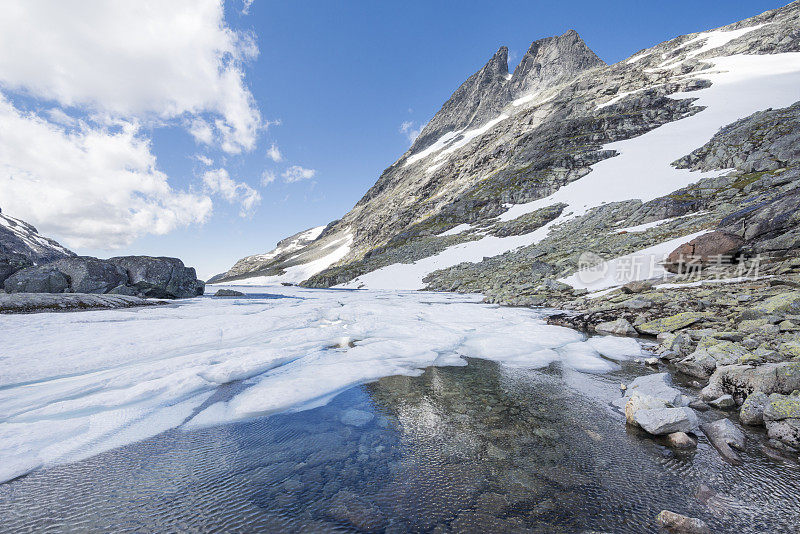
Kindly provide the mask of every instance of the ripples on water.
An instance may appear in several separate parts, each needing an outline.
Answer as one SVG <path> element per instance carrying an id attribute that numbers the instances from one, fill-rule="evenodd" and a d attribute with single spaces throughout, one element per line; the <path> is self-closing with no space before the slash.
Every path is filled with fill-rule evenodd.
<path id="1" fill-rule="evenodd" d="M 750 450 L 743 467 L 726 465 L 704 441 L 694 453 L 678 454 L 634 432 L 625 432 L 619 416 L 611 413 L 604 403 L 577 396 L 565 386 L 557 368 L 548 373 L 506 369 L 492 362 L 473 360 L 468 367 L 430 368 L 421 377 L 390 377 L 343 393 L 326 407 L 190 432 L 174 431 L 76 463 L 43 470 L 0 486 L 0 530 L 7 532 L 101 531 L 106 532 L 234 531 L 263 532 L 352 532 L 357 530 L 383 532 L 655 532 L 654 516 L 663 508 L 705 519 L 718 532 L 795 532 L 800 521 L 800 471 L 795 464 L 780 464 Z M 588 377 L 607 386 L 616 377 Z"/>

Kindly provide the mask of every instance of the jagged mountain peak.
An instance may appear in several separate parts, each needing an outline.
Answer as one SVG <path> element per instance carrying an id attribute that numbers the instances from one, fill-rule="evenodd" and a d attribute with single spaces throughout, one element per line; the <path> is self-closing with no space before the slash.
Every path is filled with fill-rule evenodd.
<path id="1" fill-rule="evenodd" d="M 423 151 L 446 134 L 480 126 L 497 117 L 507 105 L 517 98 L 561 84 L 587 69 L 605 64 L 585 43 L 575 30 L 569 30 L 563 34 L 534 41 L 512 75 L 508 72 L 508 48 L 502 45 L 484 66 L 469 78 L 457 89 L 434 117 L 425 127 L 411 148 L 411 153 Z"/>
<path id="2" fill-rule="evenodd" d="M 564 82 L 582 71 L 605 64 L 586 44 L 575 30 L 571 29 L 560 35 L 539 39 L 533 42 L 520 63 L 516 68 L 509 84 L 509 90 L 511 98 L 516 98 L 525 94 Z"/>
<path id="3" fill-rule="evenodd" d="M 496 115 L 506 103 L 505 93 L 509 75 L 508 66 L 508 48 L 502 45 L 483 67 L 471 76 L 455 91 L 437 114 L 425 127 L 412 146 L 412 151 L 422 150 L 433 143 L 446 133 L 459 130 L 482 121 L 488 117 Z"/>

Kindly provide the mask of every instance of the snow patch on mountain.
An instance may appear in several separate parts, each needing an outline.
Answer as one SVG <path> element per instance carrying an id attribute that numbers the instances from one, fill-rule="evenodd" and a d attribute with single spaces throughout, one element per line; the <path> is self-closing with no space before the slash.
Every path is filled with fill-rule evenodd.
<path id="1" fill-rule="evenodd" d="M 343 258 L 349 253 L 353 240 L 353 235 L 348 233 L 343 237 L 332 242 L 321 248 L 322 252 L 331 249 L 327 254 L 317 259 L 284 268 L 284 274 L 268 276 L 254 276 L 239 280 L 235 283 L 250 286 L 266 286 L 287 283 L 297 284 L 331 266 Z"/>

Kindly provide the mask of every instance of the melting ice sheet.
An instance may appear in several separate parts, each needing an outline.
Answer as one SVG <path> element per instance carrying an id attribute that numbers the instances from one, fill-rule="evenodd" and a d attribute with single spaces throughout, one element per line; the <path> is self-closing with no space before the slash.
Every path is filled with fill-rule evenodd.
<path id="1" fill-rule="evenodd" d="M 320 405 L 345 388 L 390 375 L 413 375 L 430 365 L 465 365 L 464 357 L 491 359 L 512 367 L 541 368 L 555 362 L 585 372 L 603 372 L 615 368 L 613 361 L 640 355 L 640 347 L 633 339 L 608 337 L 587 339 L 576 331 L 547 325 L 536 311 L 479 304 L 479 297 L 437 293 L 322 290 L 270 288 L 271 293 L 279 292 L 286 298 L 259 298 L 253 295 L 236 299 L 196 298 L 173 306 L 123 310 L 0 316 L 3 352 L 0 356 L 0 482 L 44 466 L 74 461 L 178 427 L 189 428 L 217 424 Z M 264 290 L 248 287 L 251 294 Z"/>

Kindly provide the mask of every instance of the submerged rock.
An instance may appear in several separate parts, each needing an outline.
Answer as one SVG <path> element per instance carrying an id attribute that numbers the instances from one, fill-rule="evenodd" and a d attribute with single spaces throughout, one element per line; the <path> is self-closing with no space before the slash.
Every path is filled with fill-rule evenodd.
<path id="1" fill-rule="evenodd" d="M 668 530 L 676 534 L 709 534 L 710 531 L 706 523 L 699 519 L 686 516 L 666 510 L 664 510 L 657 515 L 656 520 L 659 526 Z"/>
<path id="2" fill-rule="evenodd" d="M 670 447 L 677 449 L 692 449 L 696 447 L 697 441 L 685 432 L 675 432 L 667 436 L 667 441 Z"/>
<path id="3" fill-rule="evenodd" d="M 731 447 L 744 451 L 745 443 L 745 435 L 728 419 L 721 419 L 710 423 L 705 423 L 700 426 L 701 430 L 705 433 L 711 443 L 720 453 L 725 459 L 733 463 L 741 463 L 740 457 Z"/>
<path id="4" fill-rule="evenodd" d="M 363 532 L 372 533 L 382 531 L 386 524 L 386 518 L 382 511 L 372 503 L 347 490 L 340 490 L 332 499 L 328 510 L 328 514 L 332 519 L 349 525 Z"/>
<path id="5" fill-rule="evenodd" d="M 373 414 L 362 410 L 354 409 L 349 409 L 343 413 L 340 419 L 343 424 L 357 427 L 361 427 L 367 424 L 374 418 Z"/>

